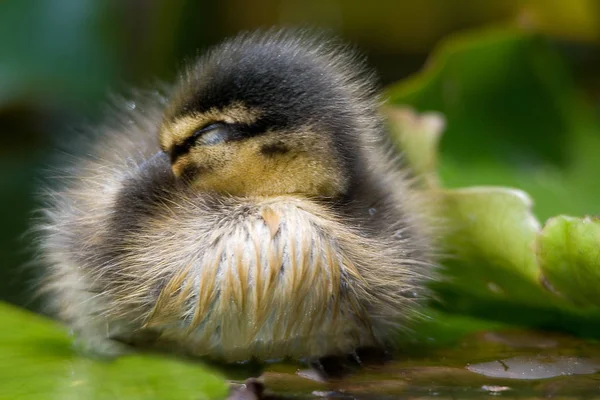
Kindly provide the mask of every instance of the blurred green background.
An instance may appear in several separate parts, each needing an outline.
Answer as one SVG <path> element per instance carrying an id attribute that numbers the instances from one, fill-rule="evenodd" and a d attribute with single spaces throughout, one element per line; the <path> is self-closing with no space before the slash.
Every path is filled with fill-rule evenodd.
<path id="1" fill-rule="evenodd" d="M 131 86 L 148 86 L 155 78 L 170 81 L 183 59 L 241 30 L 273 25 L 308 24 L 329 29 L 361 47 L 386 86 L 402 80 L 388 92 L 394 103 L 408 103 L 422 110 L 437 110 L 446 113 L 449 128 L 443 139 L 441 174 L 447 186 L 494 184 L 520 187 L 531 193 L 536 203 L 535 211 L 542 221 L 554 214 L 600 214 L 600 161 L 596 162 L 600 144 L 600 0 L 497 0 L 343 1 L 225 0 L 221 1 L 147 0 L 5 0 L 0 2 L 0 219 L 0 299 L 36 309 L 29 290 L 36 269 L 26 267 L 31 257 L 28 240 L 23 238 L 36 204 L 34 195 L 55 147 L 72 136 L 71 125 L 97 119 L 109 92 L 120 92 Z M 439 43 L 464 31 L 484 39 L 468 51 L 461 50 L 460 40 L 432 61 L 430 55 Z M 476 33 L 488 26 L 502 33 L 507 26 L 509 34 Z"/>

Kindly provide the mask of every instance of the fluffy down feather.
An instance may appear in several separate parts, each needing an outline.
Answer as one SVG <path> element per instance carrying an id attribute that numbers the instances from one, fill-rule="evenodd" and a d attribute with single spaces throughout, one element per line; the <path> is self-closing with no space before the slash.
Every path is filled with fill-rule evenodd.
<path id="1" fill-rule="evenodd" d="M 321 38 L 274 31 L 240 37 L 221 45 L 188 69 L 168 100 L 157 94 L 138 94 L 133 111 L 118 104 L 105 125 L 91 129 L 96 133 L 93 146 L 60 174 L 60 183 L 47 191 L 46 206 L 37 227 L 45 276 L 40 285 L 51 309 L 91 346 L 101 350 L 115 342 L 180 350 L 191 354 L 229 361 L 286 357 L 307 358 L 349 353 L 361 346 L 391 345 L 398 330 L 416 313 L 418 301 L 426 295 L 425 283 L 434 276 L 430 221 L 425 215 L 425 200 L 412 186 L 394 155 L 376 110 L 378 102 L 369 77 L 350 54 Z M 246 53 L 293 57 L 326 74 L 318 83 L 300 79 L 291 86 L 312 96 L 294 99 L 296 110 L 299 102 L 312 100 L 319 91 L 332 98 L 316 108 L 302 105 L 304 112 L 313 115 L 311 127 L 322 121 L 334 144 L 331 158 L 343 158 L 341 174 L 346 174 L 349 185 L 339 199 L 287 194 L 233 196 L 194 188 L 172 174 L 168 157 L 160 151 L 157 131 L 181 109 L 200 106 L 189 102 L 200 82 L 213 76 L 225 79 L 241 49 Z M 293 129 L 295 121 L 302 118 L 281 106 L 278 112 L 288 113 L 287 130 Z M 261 77 L 262 97 L 279 88 L 265 86 L 268 77 Z M 294 71 L 270 71 L 283 76 Z M 261 69 L 254 64 L 247 73 Z M 222 95 L 237 96 L 226 91 Z"/>

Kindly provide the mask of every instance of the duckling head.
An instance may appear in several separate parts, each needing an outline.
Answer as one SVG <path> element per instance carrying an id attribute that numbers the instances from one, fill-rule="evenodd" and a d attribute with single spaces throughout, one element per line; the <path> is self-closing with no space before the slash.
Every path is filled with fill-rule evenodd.
<path id="1" fill-rule="evenodd" d="M 242 35 L 218 46 L 187 67 L 180 77 L 164 114 L 159 134 L 161 149 L 168 154 L 174 175 L 198 189 L 237 196 L 273 196 L 290 194 L 314 197 L 337 198 L 347 193 L 358 176 L 360 139 L 359 131 L 375 130 L 380 123 L 376 113 L 377 101 L 370 75 L 354 53 L 331 40 L 304 33 L 286 31 Z"/>

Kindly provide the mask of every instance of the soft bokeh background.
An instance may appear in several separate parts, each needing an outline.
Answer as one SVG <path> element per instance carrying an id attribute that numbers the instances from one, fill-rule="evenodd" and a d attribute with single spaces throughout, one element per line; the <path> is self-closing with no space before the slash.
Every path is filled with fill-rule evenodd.
<path id="1" fill-rule="evenodd" d="M 441 40 L 457 32 L 489 26 L 511 26 L 541 34 L 542 46 L 523 47 L 519 60 L 500 58 L 470 65 L 474 75 L 483 70 L 503 75 L 502 87 L 482 86 L 484 101 L 467 103 L 449 118 L 451 123 L 442 147 L 448 160 L 443 173 L 450 185 L 475 184 L 501 184 L 522 187 L 532 192 L 538 206 L 536 211 L 542 220 L 556 213 L 600 213 L 598 179 L 600 162 L 582 165 L 587 173 L 577 173 L 578 190 L 561 187 L 563 180 L 554 177 L 569 161 L 565 153 L 568 127 L 557 124 L 548 104 L 535 104 L 544 99 L 549 103 L 560 102 L 564 85 L 576 91 L 582 106 L 597 118 L 600 108 L 600 0 L 490 0 L 483 2 L 468 0 L 377 0 L 365 1 L 224 0 L 220 1 L 150 0 L 109 1 L 101 0 L 5 0 L 0 3 L 0 256 L 0 299 L 35 308 L 28 288 L 36 273 L 24 267 L 32 256 L 22 235 L 28 227 L 39 177 L 57 143 L 70 140 L 69 126 L 97 118 L 109 91 L 118 92 L 129 86 L 144 86 L 156 79 L 170 80 L 182 59 L 241 30 L 280 24 L 309 24 L 330 29 L 361 47 L 380 74 L 384 85 L 400 81 L 422 69 L 432 51 Z M 481 115 L 507 113 L 505 125 L 498 123 L 487 132 L 482 132 Z M 423 108 L 448 110 L 434 102 L 406 94 L 406 90 L 396 98 L 404 98 Z M 521 177 L 520 172 L 543 164 L 542 173 Z M 462 125 L 462 130 L 451 130 L 458 117 L 476 122 Z M 557 89 L 546 97 L 539 81 Z M 540 47 L 545 50 L 544 56 L 529 59 Z M 594 144 L 600 130 L 588 134 Z M 525 71 L 532 61 L 539 64 L 531 71 Z M 521 168 L 508 170 L 502 162 Z M 513 75 L 523 81 L 511 81 Z M 486 133 L 495 137 L 487 141 Z M 474 175 L 463 173 L 475 169 Z"/>

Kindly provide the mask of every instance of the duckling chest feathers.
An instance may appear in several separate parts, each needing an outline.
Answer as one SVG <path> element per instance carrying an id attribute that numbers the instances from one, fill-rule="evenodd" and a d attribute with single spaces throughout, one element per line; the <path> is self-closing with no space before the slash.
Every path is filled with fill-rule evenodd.
<path id="1" fill-rule="evenodd" d="M 114 289 L 114 299 L 122 299 L 126 292 L 140 297 L 139 302 L 151 304 L 151 308 L 144 310 L 142 329 L 150 329 L 160 332 L 161 339 L 176 343 L 190 353 L 232 361 L 246 360 L 251 357 L 266 359 L 288 356 L 297 358 L 351 352 L 357 344 L 356 337 L 366 344 L 376 344 L 366 300 L 369 296 L 366 284 L 353 260 L 347 256 L 331 230 L 341 233 L 335 222 L 322 217 L 316 206 L 305 209 L 300 201 L 293 199 L 282 199 L 278 201 L 268 200 L 224 208 L 213 214 L 217 227 L 200 220 L 181 227 L 178 232 L 156 231 L 154 243 L 166 243 L 152 250 L 159 254 L 169 252 L 165 239 L 171 234 L 182 249 L 189 249 L 164 271 L 156 271 L 152 265 L 140 266 L 140 280 Z M 131 251 L 122 262 L 130 265 L 140 258 L 144 243 L 134 240 L 130 245 Z M 154 274 L 164 275 L 160 290 L 145 288 L 140 282 L 151 281 Z M 164 261 L 152 264 L 165 269 Z"/>

